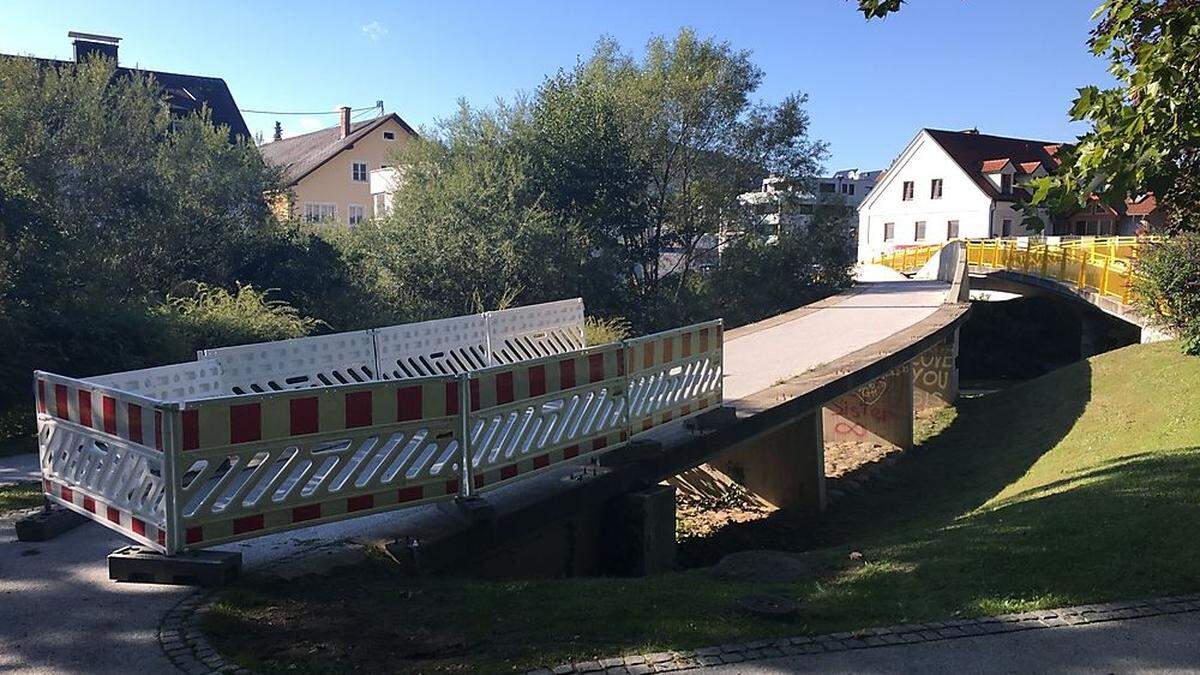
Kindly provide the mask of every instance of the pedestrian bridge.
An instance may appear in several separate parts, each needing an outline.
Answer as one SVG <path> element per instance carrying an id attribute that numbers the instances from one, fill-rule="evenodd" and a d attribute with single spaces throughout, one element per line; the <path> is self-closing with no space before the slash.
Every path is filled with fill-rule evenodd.
<path id="1" fill-rule="evenodd" d="M 1137 311 L 1133 301 L 1136 294 L 1136 275 L 1135 262 L 1141 249 L 1156 239 L 1148 237 L 1102 237 L 1071 239 L 1057 237 L 1041 238 L 1020 237 L 964 241 L 973 290 L 1013 292 L 1020 295 L 1051 294 L 1088 304 L 1109 315 L 1142 329 L 1143 343 L 1168 338 Z M 921 268 L 943 247 L 938 245 L 898 248 L 871 261 L 906 274 L 921 276 Z"/>
<path id="2" fill-rule="evenodd" d="M 862 439 L 911 447 L 914 409 L 951 403 L 957 395 L 957 334 L 968 312 L 965 248 L 952 244 L 927 260 L 927 279 L 866 283 L 806 307 L 726 332 L 717 320 L 605 345 L 586 345 L 579 299 L 429 322 L 201 352 L 194 362 L 82 379 L 38 371 L 35 384 L 41 467 L 47 497 L 169 558 L 240 541 L 240 548 L 297 528 L 315 526 L 312 537 L 337 538 L 351 520 L 376 518 L 380 538 L 421 543 L 421 565 L 437 568 L 513 555 L 523 572 L 653 571 L 669 559 L 652 552 L 673 548 L 673 499 L 662 500 L 660 482 L 705 462 L 778 506 L 820 512 L 825 506 L 823 443 Z M 599 551 L 624 551 L 616 564 Z M 598 549 L 598 540 L 622 542 Z M 627 524 L 614 535 L 613 520 Z"/>

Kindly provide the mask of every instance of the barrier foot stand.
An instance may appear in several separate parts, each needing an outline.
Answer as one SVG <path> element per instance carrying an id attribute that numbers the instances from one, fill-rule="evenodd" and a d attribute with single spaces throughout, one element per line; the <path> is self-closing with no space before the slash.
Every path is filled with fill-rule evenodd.
<path id="1" fill-rule="evenodd" d="M 27 542 L 42 542 L 47 541 L 88 521 L 86 517 L 68 509 L 55 505 L 48 505 L 43 510 L 20 519 L 15 524 L 15 530 L 18 541 Z"/>
<path id="2" fill-rule="evenodd" d="M 454 499 L 452 508 L 458 514 L 462 516 L 472 525 L 488 522 L 495 520 L 496 514 L 495 507 L 483 497 L 477 496 L 459 497 Z"/>
<path id="3" fill-rule="evenodd" d="M 702 432 L 716 430 L 733 424 L 737 422 L 736 408 L 729 406 L 722 406 L 697 415 L 685 421 L 685 429 Z"/>
<path id="4" fill-rule="evenodd" d="M 242 554 L 238 552 L 211 550 L 192 551 L 168 556 L 140 546 L 125 546 L 108 555 L 109 578 L 116 581 L 135 583 L 149 583 L 214 587 L 230 583 L 238 577 L 242 564 Z"/>

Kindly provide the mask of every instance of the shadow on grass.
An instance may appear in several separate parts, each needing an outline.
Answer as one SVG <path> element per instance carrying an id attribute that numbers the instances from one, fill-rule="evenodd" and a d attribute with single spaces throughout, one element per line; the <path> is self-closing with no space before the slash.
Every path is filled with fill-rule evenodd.
<path id="1" fill-rule="evenodd" d="M 1178 594 L 1200 589 L 1200 569 L 1194 565 L 1200 546 L 1193 533 L 1200 518 L 1200 447 L 1144 454 L 1085 472 L 1047 490 L 1032 491 L 925 532 L 925 536 L 886 537 L 863 543 L 868 564 L 858 573 L 849 575 L 826 599 L 840 611 L 867 612 L 879 604 L 900 608 L 918 618 L 943 616 L 949 613 L 986 614 L 1113 600 Z"/>
<path id="2" fill-rule="evenodd" d="M 1200 588 L 1200 571 L 1193 565 L 1200 548 L 1193 531 L 1200 518 L 1200 447 L 1144 455 L 1084 474 L 1066 491 L 1043 496 L 1029 495 L 922 532 L 863 542 L 866 565 L 790 585 L 716 583 L 700 570 L 643 579 L 581 579 L 495 583 L 458 579 L 408 579 L 380 560 L 330 579 L 247 583 L 209 619 L 208 630 L 222 650 L 265 672 L 316 672 L 354 668 L 394 672 L 459 670 L 494 672 L 621 653 L 642 653 L 799 634 L 850 631 L 870 627 L 1127 598 L 1178 594 Z M 800 601 L 800 615 L 790 622 L 768 621 L 741 614 L 733 605 L 739 595 L 764 592 L 791 596 Z"/>
<path id="3" fill-rule="evenodd" d="M 1016 480 L 1069 433 L 1091 399 L 1091 365 L 1085 360 L 1039 378 L 983 398 L 960 400 L 953 420 L 937 434 L 925 440 L 888 471 L 885 484 L 871 485 L 862 493 L 848 497 L 817 524 L 804 515 L 783 509 L 762 520 L 727 525 L 709 536 L 681 542 L 680 559 L 689 566 L 711 565 L 728 552 L 751 549 L 805 550 L 833 546 L 870 535 L 922 523 L 929 525 L 948 522 L 983 505 L 1003 488 Z M 1052 399 L 1039 395 L 1048 391 L 1054 393 Z"/>

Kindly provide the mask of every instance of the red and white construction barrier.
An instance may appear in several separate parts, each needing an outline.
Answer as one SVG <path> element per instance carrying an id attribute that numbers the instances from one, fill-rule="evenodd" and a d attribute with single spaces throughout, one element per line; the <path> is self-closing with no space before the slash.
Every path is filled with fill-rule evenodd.
<path id="1" fill-rule="evenodd" d="M 171 553 L 488 490 L 560 464 L 615 447 L 637 433 L 721 404 L 721 322 L 716 321 L 607 345 L 584 347 L 582 303 L 578 299 L 467 317 L 202 352 L 196 362 L 77 380 L 43 372 L 34 374 L 44 483 L 50 498 L 163 553 Z"/>

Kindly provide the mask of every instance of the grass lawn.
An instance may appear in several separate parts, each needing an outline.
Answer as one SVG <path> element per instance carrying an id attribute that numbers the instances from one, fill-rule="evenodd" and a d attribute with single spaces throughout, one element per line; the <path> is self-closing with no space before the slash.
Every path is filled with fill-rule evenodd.
<path id="1" fill-rule="evenodd" d="M 258 671 L 299 673 L 359 669 L 366 671 L 506 671 L 620 653 L 650 652 L 780 636 L 855 630 L 875 626 L 1200 591 L 1200 540 L 1195 533 L 1200 510 L 1200 359 L 1182 357 L 1175 342 L 1120 349 L 983 398 L 967 400 L 936 418 L 917 448 L 894 467 L 895 482 L 852 498 L 816 527 L 782 511 L 762 521 L 727 527 L 713 536 L 712 551 L 765 548 L 813 551 L 814 577 L 801 582 L 773 585 L 716 581 L 702 568 L 642 579 L 600 578 L 510 582 L 405 578 L 383 558 L 329 577 L 287 583 L 249 577 L 228 591 L 205 625 L 218 649 Z M 800 615 L 786 622 L 750 618 L 734 607 L 738 596 L 763 593 L 785 595 L 800 601 Z M 848 552 L 861 551 L 865 564 L 847 565 Z"/>
<path id="2" fill-rule="evenodd" d="M 0 457 L 4 457 L 37 452 L 37 440 L 35 435 L 22 435 L 4 439 L 0 439 Z"/>
<path id="3" fill-rule="evenodd" d="M 39 507 L 43 504 L 41 486 L 35 482 L 25 482 L 13 484 L 0 485 L 0 517 L 14 511 Z"/>

